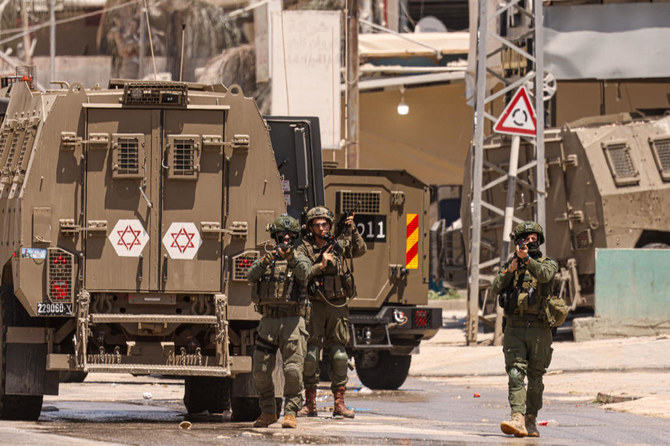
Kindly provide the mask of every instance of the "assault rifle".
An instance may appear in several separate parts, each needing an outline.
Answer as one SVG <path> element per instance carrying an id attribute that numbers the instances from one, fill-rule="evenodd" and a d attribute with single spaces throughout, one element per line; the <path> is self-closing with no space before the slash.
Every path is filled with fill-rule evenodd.
<path id="1" fill-rule="evenodd" d="M 322 249 L 320 254 L 316 261 L 317 263 L 321 260 L 323 253 L 331 246 L 331 252 L 340 257 L 344 253 L 344 248 L 339 244 L 338 239 L 341 235 L 345 233 L 347 226 L 345 221 L 356 213 L 361 204 L 359 200 L 354 208 L 343 213 L 335 226 L 335 230 L 334 234 L 328 233 L 323 236 L 327 243 Z"/>

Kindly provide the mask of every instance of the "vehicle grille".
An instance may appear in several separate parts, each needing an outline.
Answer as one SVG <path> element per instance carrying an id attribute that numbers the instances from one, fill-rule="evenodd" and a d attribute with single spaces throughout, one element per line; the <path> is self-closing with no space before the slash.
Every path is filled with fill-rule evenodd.
<path id="1" fill-rule="evenodd" d="M 233 280 L 240 281 L 246 281 L 246 275 L 254 261 L 260 257 L 260 253 L 257 251 L 247 251 L 233 258 Z"/>
<path id="2" fill-rule="evenodd" d="M 339 213 L 343 213 L 352 211 L 356 208 L 356 213 L 365 214 L 379 214 L 381 206 L 381 192 L 379 191 L 362 192 L 340 191 Z"/>
<path id="3" fill-rule="evenodd" d="M 74 293 L 74 255 L 66 251 L 59 248 L 48 248 L 48 253 L 47 258 L 49 266 L 47 272 L 48 276 L 47 278 L 48 286 L 47 293 L 49 298 L 56 301 L 73 301 Z"/>

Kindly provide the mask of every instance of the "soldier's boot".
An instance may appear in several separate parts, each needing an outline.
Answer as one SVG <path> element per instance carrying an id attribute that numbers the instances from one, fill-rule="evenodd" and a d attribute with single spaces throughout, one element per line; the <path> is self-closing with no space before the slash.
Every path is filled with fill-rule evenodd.
<path id="1" fill-rule="evenodd" d="M 253 426 L 253 427 L 262 428 L 268 427 L 270 425 L 274 423 L 278 420 L 278 418 L 276 414 L 270 414 L 262 413 L 257 420 L 254 421 Z"/>
<path id="2" fill-rule="evenodd" d="M 501 429 L 504 433 L 509 435 L 513 435 L 517 437 L 524 437 L 528 435 L 524 418 L 523 414 L 516 412 L 512 413 L 511 420 L 507 421 L 503 421 L 501 424 Z"/>
<path id="3" fill-rule="evenodd" d="M 342 416 L 348 418 L 354 418 L 355 416 L 354 411 L 349 409 L 346 405 L 344 401 L 344 396 L 346 388 L 343 386 L 337 388 L 334 392 L 334 402 L 333 417 Z"/>
<path id="4" fill-rule="evenodd" d="M 538 437 L 540 436 L 536 423 L 536 416 L 532 415 L 525 415 L 525 426 L 529 437 Z"/>
<path id="5" fill-rule="evenodd" d="M 296 416 L 290 413 L 289 414 L 285 414 L 282 424 L 282 428 L 295 428 L 297 427 L 297 423 Z"/>
<path id="6" fill-rule="evenodd" d="M 316 417 L 318 413 L 316 403 L 316 396 L 317 392 L 316 388 L 305 388 L 305 402 L 302 408 L 298 411 L 297 416 L 302 417 L 306 416 L 309 417 Z"/>

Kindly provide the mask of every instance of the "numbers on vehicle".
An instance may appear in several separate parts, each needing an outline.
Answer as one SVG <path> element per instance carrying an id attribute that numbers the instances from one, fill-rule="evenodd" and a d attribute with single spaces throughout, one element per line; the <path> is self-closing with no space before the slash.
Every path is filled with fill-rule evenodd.
<path id="1" fill-rule="evenodd" d="M 73 303 L 64 303 L 42 302 L 38 302 L 37 307 L 37 315 L 71 315 L 73 312 Z"/>
<path id="2" fill-rule="evenodd" d="M 357 228 L 364 240 L 369 242 L 382 241 L 386 241 L 386 215 L 356 215 L 355 218 Z"/>

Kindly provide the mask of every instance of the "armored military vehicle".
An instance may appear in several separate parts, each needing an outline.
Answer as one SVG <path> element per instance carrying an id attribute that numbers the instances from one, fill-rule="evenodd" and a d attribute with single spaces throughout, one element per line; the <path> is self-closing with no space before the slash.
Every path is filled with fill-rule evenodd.
<path id="1" fill-rule="evenodd" d="M 328 168 L 324 170 L 326 204 L 340 216 L 348 212 L 355 212 L 355 224 L 369 248 L 365 256 L 353 260 L 358 296 L 350 303 L 350 323 L 352 338 L 351 352 L 354 356 L 357 374 L 362 383 L 371 389 L 397 389 L 402 385 L 408 374 L 411 362 L 411 354 L 417 352 L 421 341 L 432 338 L 442 326 L 442 308 L 428 307 L 429 261 L 429 220 L 430 191 L 427 185 L 403 170 L 349 169 Z"/>
<path id="2" fill-rule="evenodd" d="M 0 259 L 2 266 L 0 305 L 0 414 L 3 418 L 38 419 L 44 394 L 57 394 L 60 371 L 174 375 L 186 377 L 184 402 L 189 412 L 224 410 L 230 390 L 235 419 L 252 419 L 258 410 L 250 378 L 253 331 L 259 318 L 252 305 L 245 271 L 260 256 L 269 237 L 265 226 L 286 211 L 282 187 L 266 125 L 253 100 L 243 96 L 241 88 L 180 83 L 112 80 L 108 89 L 61 83 L 61 88 L 41 92 L 31 91 L 26 82 L 16 82 L 2 95 L 10 98 L 0 132 Z"/>
<path id="3" fill-rule="evenodd" d="M 546 214 L 546 246 L 542 249 L 560 262 L 563 290 L 573 309 L 594 307 L 594 279 L 596 267 L 595 248 L 670 248 L 670 115 L 634 119 L 628 114 L 583 119 L 545 132 L 547 209 Z M 502 233 L 502 223 L 491 211 L 481 219 L 489 224 L 482 233 L 482 245 L 488 248 L 488 253 L 481 258 L 482 263 L 499 255 L 501 240 L 508 235 Z M 509 138 L 497 136 L 487 142 L 484 152 L 488 163 L 506 171 L 509 158 Z M 517 190 L 516 199 L 516 217 L 532 219 L 531 197 Z M 488 201 L 502 209 L 506 201 L 506 181 L 487 190 Z M 465 174 L 462 212 L 464 228 L 469 228 L 468 213 L 470 178 Z M 532 153 L 533 146 L 521 144 L 519 164 L 524 165 Z M 483 172 L 487 183 L 500 175 L 501 170 L 490 168 Z M 531 169 L 519 174 L 520 178 L 531 183 Z M 493 266 L 483 274 L 495 272 Z"/>

